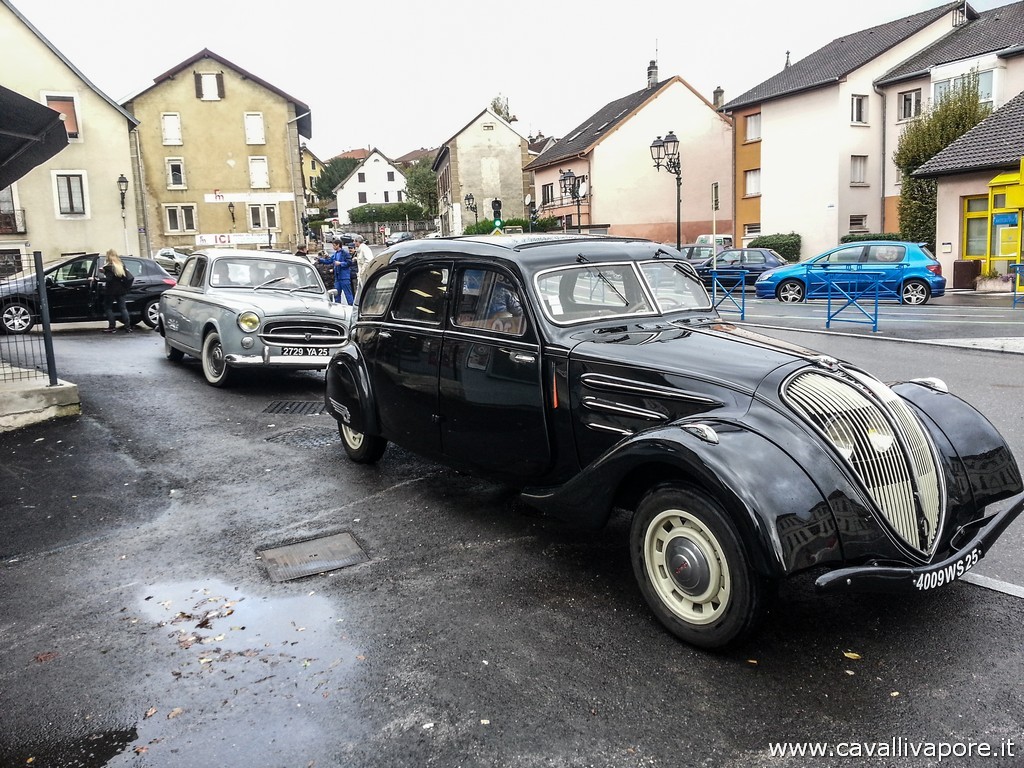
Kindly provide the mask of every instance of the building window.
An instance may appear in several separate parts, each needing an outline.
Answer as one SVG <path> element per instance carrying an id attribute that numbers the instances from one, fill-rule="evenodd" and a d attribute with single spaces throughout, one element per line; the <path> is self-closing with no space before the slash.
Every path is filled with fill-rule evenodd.
<path id="1" fill-rule="evenodd" d="M 551 204 L 554 199 L 554 183 L 549 183 L 542 185 L 542 199 L 541 204 L 542 206 Z"/>
<path id="2" fill-rule="evenodd" d="M 746 170 L 744 174 L 745 187 L 744 196 L 747 197 L 757 196 L 761 195 L 760 182 L 761 169 Z"/>
<path id="3" fill-rule="evenodd" d="M 250 112 L 244 114 L 244 123 L 246 143 L 250 145 L 261 145 L 266 143 L 265 136 L 264 121 L 262 113 L 254 112 Z"/>
<path id="4" fill-rule="evenodd" d="M 761 113 L 749 115 L 745 119 L 746 127 L 745 141 L 749 142 L 756 141 L 761 139 Z"/>
<path id="5" fill-rule="evenodd" d="M 398 190 L 397 195 L 397 202 L 403 202 L 403 192 Z"/>
<path id="6" fill-rule="evenodd" d="M 47 106 L 60 113 L 63 117 L 64 125 L 69 139 L 76 139 L 80 138 L 79 126 L 77 118 L 77 112 L 74 96 L 47 95 L 45 98 Z"/>
<path id="7" fill-rule="evenodd" d="M 921 114 L 922 93 L 920 88 L 915 90 L 898 93 L 898 119 L 905 120 L 915 118 Z"/>
<path id="8" fill-rule="evenodd" d="M 850 185 L 858 185 L 867 186 L 867 156 L 859 155 L 852 155 L 850 169 Z"/>
<path id="9" fill-rule="evenodd" d="M 366 179 L 365 177 L 365 173 L 361 172 L 360 171 L 357 175 L 357 181 L 360 183 L 365 183 Z"/>
<path id="10" fill-rule="evenodd" d="M 166 227 L 168 232 L 184 233 L 196 231 L 196 226 L 195 205 L 180 205 L 178 206 L 165 206 Z"/>
<path id="11" fill-rule="evenodd" d="M 867 112 L 868 102 L 868 97 L 865 95 L 853 95 L 851 98 L 851 123 L 858 124 L 867 124 L 868 118 Z"/>
<path id="12" fill-rule="evenodd" d="M 63 215 L 82 215 L 86 214 L 85 199 L 84 174 L 56 174 L 55 178 L 56 182 L 59 213 Z"/>
<path id="13" fill-rule="evenodd" d="M 383 202 L 387 203 L 390 202 L 389 197 L 389 193 L 388 191 L 384 191 L 383 196 Z"/>
<path id="14" fill-rule="evenodd" d="M 166 158 L 165 162 L 167 185 L 168 189 L 182 189 L 186 188 L 186 184 L 183 158 Z"/>
<path id="15" fill-rule="evenodd" d="M 182 145 L 181 117 L 179 113 L 161 113 L 161 126 L 163 145 Z"/>
<path id="16" fill-rule="evenodd" d="M 223 99 L 225 94 L 224 85 L 224 78 L 222 73 L 203 73 L 195 72 L 194 75 L 196 98 L 203 100 L 218 100 Z"/>
<path id="17" fill-rule="evenodd" d="M 263 229 L 277 229 L 276 205 L 249 205 L 249 223 L 250 229 L 256 230 Z"/>
<path id="18" fill-rule="evenodd" d="M 268 161 L 266 157 L 249 157 L 250 188 L 270 188 Z"/>
<path id="19" fill-rule="evenodd" d="M 365 204 L 367 201 L 367 192 L 358 192 L 358 200 L 359 204 Z"/>
<path id="20" fill-rule="evenodd" d="M 759 222 L 758 223 L 744 224 L 744 239 L 751 239 L 760 236 L 761 232 L 761 226 Z"/>
<path id="21" fill-rule="evenodd" d="M 933 103 L 938 104 L 951 90 L 963 87 L 972 74 L 976 74 L 978 79 L 979 103 L 993 106 L 993 73 L 991 69 L 983 72 L 971 73 L 953 78 L 933 82 Z"/>
<path id="22" fill-rule="evenodd" d="M 387 181 L 390 182 L 394 182 L 395 180 L 395 173 L 392 171 L 388 171 L 387 174 Z"/>
<path id="23" fill-rule="evenodd" d="M 868 231 L 867 222 L 867 215 L 850 215 L 849 220 L 849 232 L 853 233 L 866 232 Z"/>

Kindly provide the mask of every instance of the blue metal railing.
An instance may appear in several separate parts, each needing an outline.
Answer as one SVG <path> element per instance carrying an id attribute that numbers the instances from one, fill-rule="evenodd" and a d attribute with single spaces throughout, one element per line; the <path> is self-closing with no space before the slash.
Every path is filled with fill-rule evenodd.
<path id="1" fill-rule="evenodd" d="M 714 308 L 719 309 L 722 304 L 727 302 L 739 312 L 741 321 L 745 319 L 745 303 L 746 293 L 745 289 L 747 270 L 734 270 L 727 273 L 730 278 L 736 277 L 736 281 L 730 286 L 726 286 L 719 278 L 719 273 L 716 269 L 710 272 L 712 279 L 712 300 Z M 722 290 L 722 298 L 718 298 L 718 291 Z M 739 296 L 738 300 L 735 294 L 738 290 Z"/>
<path id="2" fill-rule="evenodd" d="M 1015 275 L 1011 309 L 1014 308 L 1020 303 L 1024 304 L 1024 290 L 1021 285 L 1024 280 L 1024 263 L 1009 264 L 1009 272 Z"/>

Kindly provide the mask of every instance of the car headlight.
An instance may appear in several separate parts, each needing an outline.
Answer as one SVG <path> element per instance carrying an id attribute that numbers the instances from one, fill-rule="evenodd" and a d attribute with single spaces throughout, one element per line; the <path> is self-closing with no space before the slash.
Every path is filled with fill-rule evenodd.
<path id="1" fill-rule="evenodd" d="M 252 333 L 258 329 L 261 323 L 261 319 L 257 313 L 250 311 L 245 311 L 238 315 L 237 320 L 237 324 L 241 330 L 248 333 Z"/>

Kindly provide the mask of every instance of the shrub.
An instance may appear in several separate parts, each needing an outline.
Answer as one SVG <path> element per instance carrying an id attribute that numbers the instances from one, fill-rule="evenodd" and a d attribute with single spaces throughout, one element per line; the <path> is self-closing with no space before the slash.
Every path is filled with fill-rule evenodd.
<path id="1" fill-rule="evenodd" d="M 421 207 L 417 204 L 409 202 L 381 204 L 369 204 L 357 207 L 349 210 L 350 221 L 354 224 L 358 223 L 391 222 L 399 222 L 404 220 L 417 221 L 428 218 Z"/>
<path id="2" fill-rule="evenodd" d="M 848 234 L 841 237 L 839 242 L 842 244 L 853 242 L 857 242 L 873 240 L 886 240 L 906 242 L 910 242 L 910 238 L 905 238 L 899 233 L 865 233 L 861 234 Z"/>
<path id="3" fill-rule="evenodd" d="M 475 224 L 467 226 L 462 233 L 466 235 L 483 234 L 490 234 L 494 228 L 493 219 L 484 219 Z M 544 232 L 559 229 L 559 224 L 553 216 L 540 219 L 532 225 L 532 232 Z M 530 221 L 525 218 L 504 219 L 504 226 L 521 226 L 525 234 L 531 231 Z"/>
<path id="4" fill-rule="evenodd" d="M 789 261 L 798 261 L 800 257 L 801 245 L 801 235 L 792 232 L 788 234 L 776 234 L 762 235 L 753 239 L 747 247 L 771 248 Z"/>

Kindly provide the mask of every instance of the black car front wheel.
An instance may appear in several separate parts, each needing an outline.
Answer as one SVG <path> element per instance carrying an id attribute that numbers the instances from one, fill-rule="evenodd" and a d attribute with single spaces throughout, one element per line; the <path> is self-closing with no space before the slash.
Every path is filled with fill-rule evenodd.
<path id="1" fill-rule="evenodd" d="M 165 338 L 164 342 L 165 346 L 165 355 L 168 360 L 172 362 L 179 362 L 184 359 L 185 353 L 181 350 L 172 346 Z"/>
<path id="2" fill-rule="evenodd" d="M 903 304 L 916 305 L 923 305 L 930 299 L 930 289 L 925 281 L 913 279 L 905 282 L 902 287 L 901 292 L 901 299 Z"/>
<path id="3" fill-rule="evenodd" d="M 779 301 L 787 303 L 798 303 L 803 301 L 805 293 L 804 285 L 799 280 L 789 279 L 782 282 L 778 287 L 776 294 Z"/>
<path id="4" fill-rule="evenodd" d="M 634 573 L 645 599 L 660 621 L 677 637 L 698 647 L 717 648 L 742 638 L 756 626 L 764 611 L 769 591 L 769 582 L 754 571 L 735 527 L 721 507 L 712 499 L 697 491 L 677 487 L 661 486 L 650 491 L 641 501 L 633 517 L 630 548 Z"/>
<path id="5" fill-rule="evenodd" d="M 376 463 L 383 455 L 387 446 L 387 442 L 383 437 L 367 435 L 354 430 L 350 427 L 339 421 L 338 426 L 340 435 L 346 452 L 351 460 L 357 463 L 365 463 L 369 464 Z"/>
<path id="6" fill-rule="evenodd" d="M 4 305 L 0 314 L 4 333 L 15 335 L 27 333 L 35 325 L 35 316 L 31 307 L 24 303 L 16 301 Z"/>
<path id="7" fill-rule="evenodd" d="M 224 349 L 218 333 L 210 332 L 204 339 L 202 350 L 202 367 L 204 376 L 209 384 L 215 387 L 224 387 L 228 385 L 231 379 L 231 369 L 226 362 Z"/>

